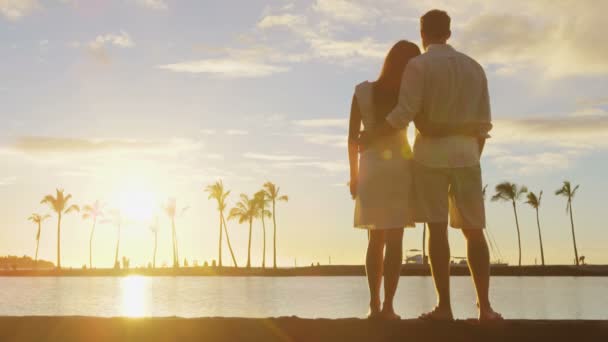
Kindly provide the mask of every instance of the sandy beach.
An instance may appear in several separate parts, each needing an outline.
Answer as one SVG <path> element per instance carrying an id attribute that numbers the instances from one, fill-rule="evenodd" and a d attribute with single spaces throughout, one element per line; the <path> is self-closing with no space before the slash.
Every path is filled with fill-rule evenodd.
<path id="1" fill-rule="evenodd" d="M 60 317 L 0 317 L 0 340 L 5 341 L 116 341 L 257 341 L 271 342 L 298 341 L 353 341 L 461 341 L 608 341 L 608 321 L 509 321 L 481 325 L 473 321 L 457 321 L 453 323 L 434 323 L 415 320 L 405 320 L 393 322 L 372 321 L 356 319 L 344 319 L 334 320 L 320 319 L 316 320 L 293 318 L 248 319 L 234 318 L 204 318 L 196 319 L 162 318 L 136 319 L 122 318 Z"/>

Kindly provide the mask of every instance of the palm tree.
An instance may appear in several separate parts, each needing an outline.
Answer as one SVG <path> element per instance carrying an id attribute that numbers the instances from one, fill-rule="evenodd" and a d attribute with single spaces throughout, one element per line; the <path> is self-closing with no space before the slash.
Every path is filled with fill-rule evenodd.
<path id="1" fill-rule="evenodd" d="M 251 199 L 245 194 L 240 195 L 241 200 L 231 209 L 229 213 L 228 220 L 237 219 L 240 224 L 247 222 L 249 223 L 248 247 L 247 258 L 247 262 L 246 267 L 249 268 L 251 267 L 251 249 L 252 229 L 253 221 L 256 217 L 258 213 L 257 204 L 255 198 Z"/>
<path id="2" fill-rule="evenodd" d="M 160 228 L 158 216 L 149 228 L 154 235 L 154 241 L 153 260 L 152 267 L 156 269 L 156 264 L 157 244 L 158 232 Z"/>
<path id="3" fill-rule="evenodd" d="M 173 267 L 178 268 L 179 266 L 179 261 L 178 246 L 176 229 L 175 220 L 177 216 L 177 212 L 178 212 L 175 198 L 170 198 L 164 208 L 166 214 L 171 221 L 172 229 L 172 234 L 173 256 Z M 181 209 L 179 216 L 182 216 L 189 207 L 185 207 Z"/>
<path id="4" fill-rule="evenodd" d="M 272 217 L 272 213 L 267 209 L 270 202 L 269 198 L 264 190 L 259 190 L 254 196 L 257 206 L 258 211 L 257 216 L 261 218 L 263 230 L 263 251 L 262 264 L 262 268 L 266 268 L 266 234 L 265 217 L 269 218 Z"/>
<path id="5" fill-rule="evenodd" d="M 235 267 L 238 267 L 237 263 L 230 241 L 224 215 L 224 212 L 227 206 L 226 200 L 230 193 L 230 191 L 225 191 L 224 188 L 223 182 L 220 180 L 213 184 L 206 187 L 205 191 L 209 193 L 209 199 L 214 199 L 217 201 L 219 214 L 219 248 L 218 252 L 219 254 L 218 263 L 219 267 L 222 267 L 222 243 L 223 237 L 222 228 L 226 235 L 227 244 Z"/>
<path id="6" fill-rule="evenodd" d="M 559 196 L 563 196 L 567 198 L 567 205 L 566 210 L 570 215 L 571 227 L 573 242 L 576 264 L 579 267 L 579 260 L 577 247 L 575 233 L 573 216 L 572 207 L 572 201 L 580 185 L 576 185 L 573 189 L 569 181 L 564 181 L 562 187 L 554 192 Z"/>
<path id="7" fill-rule="evenodd" d="M 91 269 L 93 268 L 92 263 L 92 245 L 94 233 L 96 225 L 98 218 L 102 218 L 104 214 L 103 211 L 103 205 L 99 201 L 95 201 L 92 205 L 88 205 L 84 206 L 82 218 L 85 220 L 90 218 L 93 222 L 92 227 L 90 232 L 89 247 L 89 268 Z"/>
<path id="8" fill-rule="evenodd" d="M 518 239 L 518 249 L 519 253 L 518 264 L 521 268 L 521 238 L 516 205 L 516 202 L 520 200 L 523 195 L 529 191 L 525 186 L 519 186 L 516 184 L 508 182 L 504 182 L 497 185 L 495 189 L 497 193 L 492 197 L 492 201 L 510 201 L 512 204 L 515 217 Z"/>
<path id="9" fill-rule="evenodd" d="M 538 196 L 533 192 L 529 192 L 527 195 L 527 200 L 525 203 L 529 204 L 533 208 L 535 209 L 536 213 L 537 226 L 540 245 L 541 258 L 541 262 L 542 266 L 545 266 L 544 252 L 542 238 L 540 222 L 539 217 L 539 206 L 540 208 L 543 193 L 542 189 Z"/>
<path id="10" fill-rule="evenodd" d="M 37 264 L 38 254 L 40 237 L 41 235 L 41 223 L 50 217 L 50 215 L 42 215 L 34 213 L 27 219 L 37 225 L 36 242 L 35 259 L 34 261 L 36 266 Z"/>
<path id="11" fill-rule="evenodd" d="M 276 202 L 279 201 L 288 202 L 289 198 L 285 195 L 280 195 L 280 188 L 271 182 L 266 182 L 263 186 L 267 196 L 272 202 L 272 207 L 273 229 L 273 268 L 277 269 L 276 256 L 276 236 L 277 238 L 276 231 Z"/>
<path id="12" fill-rule="evenodd" d="M 79 206 L 75 205 L 67 205 L 72 197 L 71 193 L 66 195 L 65 194 L 63 189 L 56 189 L 56 196 L 51 195 L 47 195 L 42 199 L 41 204 L 48 204 L 52 210 L 56 212 L 58 217 L 57 230 L 57 268 L 60 269 L 61 267 L 61 224 L 63 214 L 68 214 L 72 212 L 79 212 L 80 210 Z"/>
<path id="13" fill-rule="evenodd" d="M 114 210 L 110 212 L 110 217 L 102 221 L 102 223 L 108 223 L 114 225 L 117 229 L 117 241 L 115 249 L 115 257 L 114 268 L 120 268 L 119 257 L 119 252 L 121 236 L 121 227 L 125 224 L 125 220 L 122 214 L 119 210 Z"/>

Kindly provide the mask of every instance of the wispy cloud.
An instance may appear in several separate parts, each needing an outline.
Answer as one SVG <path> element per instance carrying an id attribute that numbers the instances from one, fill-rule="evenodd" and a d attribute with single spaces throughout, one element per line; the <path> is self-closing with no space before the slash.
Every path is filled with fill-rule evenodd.
<path id="1" fill-rule="evenodd" d="M 172 64 L 160 65 L 159 68 L 175 72 L 190 73 L 202 73 L 219 75 L 233 78 L 246 77 L 263 77 L 278 73 L 286 72 L 290 68 L 283 66 L 279 66 L 257 61 L 242 60 L 234 59 L 203 59 L 199 60 L 187 61 Z"/>
<path id="2" fill-rule="evenodd" d="M 284 162 L 272 164 L 273 167 L 277 168 L 286 169 L 306 167 L 316 168 L 333 173 L 337 173 L 344 172 L 349 170 L 349 164 L 345 161 L 298 161 L 294 162 Z"/>
<path id="3" fill-rule="evenodd" d="M 28 136 L 19 138 L 14 142 L 8 146 L 15 151 L 30 154 L 53 154 L 57 153 L 68 154 L 83 154 L 99 152 L 161 152 L 159 153 L 171 152 L 190 151 L 200 149 L 203 143 L 182 139 L 174 139 L 163 141 L 151 141 L 131 139 L 90 139 L 55 137 L 45 137 Z"/>
<path id="4" fill-rule="evenodd" d="M 235 136 L 239 136 L 248 135 L 249 133 L 249 132 L 245 130 L 233 129 L 228 129 L 230 130 L 226 130 L 225 133 L 226 135 Z"/>
<path id="5" fill-rule="evenodd" d="M 344 148 L 347 146 L 347 136 L 344 134 L 337 134 L 315 133 L 299 133 L 295 136 L 303 137 L 308 143 L 320 145 L 324 145 L 333 147 Z"/>
<path id="6" fill-rule="evenodd" d="M 100 62 L 105 63 L 109 63 L 111 60 L 107 50 L 109 46 L 113 46 L 121 48 L 130 48 L 134 46 L 134 43 L 128 33 L 122 30 L 119 34 L 107 34 L 99 35 L 94 39 L 87 44 L 88 50 L 94 58 Z M 73 46 L 78 47 L 81 45 L 77 42 Z"/>
<path id="7" fill-rule="evenodd" d="M 134 0 L 137 4 L 143 7 L 155 10 L 164 10 L 168 9 L 168 5 L 167 4 L 164 0 Z"/>
<path id="8" fill-rule="evenodd" d="M 280 26 L 289 27 L 295 27 L 304 24 L 306 21 L 306 17 L 300 15 L 286 14 L 280 15 L 269 15 L 264 17 L 257 25 L 260 28 L 268 28 Z"/>
<path id="9" fill-rule="evenodd" d="M 291 155 L 277 155 L 269 154 L 253 153 L 245 153 L 242 157 L 249 159 L 265 161 L 286 162 L 308 160 L 311 158 L 301 156 Z"/>
<path id="10" fill-rule="evenodd" d="M 292 121 L 296 126 L 314 128 L 335 128 L 348 129 L 348 119 L 323 118 L 324 119 L 318 119 L 298 120 Z"/>
<path id="11" fill-rule="evenodd" d="M 35 10 L 41 6 L 37 0 L 0 0 L 0 13 L 5 17 L 10 20 L 17 20 L 27 15 Z"/>
<path id="12" fill-rule="evenodd" d="M 14 184 L 17 178 L 18 177 L 13 176 L 12 177 L 8 177 L 0 178 L 0 187 L 5 186 L 11 185 Z"/>
<path id="13" fill-rule="evenodd" d="M 362 23 L 375 18 L 379 15 L 379 11 L 375 8 L 370 6 L 364 6 L 356 1 L 336 0 L 316 0 L 312 7 L 316 11 L 337 20 L 352 23 Z"/>
<path id="14" fill-rule="evenodd" d="M 516 120 L 496 120 L 492 134 L 493 138 L 490 142 L 497 143 L 512 143 L 517 144 L 535 142 L 561 146 L 580 147 L 608 147 L 608 116 L 603 115 L 573 116 L 575 115 L 555 118 L 543 118 Z"/>
<path id="15" fill-rule="evenodd" d="M 102 48 L 107 45 L 113 45 L 118 47 L 127 48 L 134 46 L 134 44 L 129 34 L 125 31 L 121 31 L 120 34 L 106 34 L 98 36 L 88 44 L 89 48 L 96 50 Z"/>

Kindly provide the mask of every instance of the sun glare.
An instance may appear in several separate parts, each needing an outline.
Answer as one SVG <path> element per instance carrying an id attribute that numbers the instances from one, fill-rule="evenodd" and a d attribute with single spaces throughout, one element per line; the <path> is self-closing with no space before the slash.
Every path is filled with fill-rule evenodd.
<path id="1" fill-rule="evenodd" d="M 154 217 L 159 208 L 159 200 L 157 195 L 150 191 L 135 189 L 130 189 L 120 192 L 117 196 L 117 203 L 122 214 L 128 219 L 134 221 L 149 221 Z"/>

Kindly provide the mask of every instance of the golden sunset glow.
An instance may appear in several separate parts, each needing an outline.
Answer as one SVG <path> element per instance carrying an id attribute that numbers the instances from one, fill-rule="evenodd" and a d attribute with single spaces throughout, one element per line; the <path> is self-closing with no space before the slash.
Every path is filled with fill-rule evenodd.
<path id="1" fill-rule="evenodd" d="M 143 317 L 146 313 L 145 300 L 148 282 L 147 278 L 140 276 L 129 276 L 122 279 L 121 278 L 122 299 L 122 315 L 129 317 Z"/>

